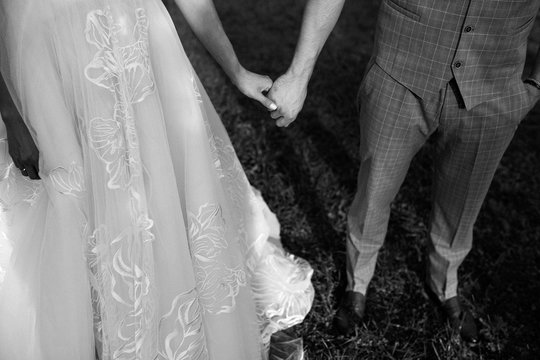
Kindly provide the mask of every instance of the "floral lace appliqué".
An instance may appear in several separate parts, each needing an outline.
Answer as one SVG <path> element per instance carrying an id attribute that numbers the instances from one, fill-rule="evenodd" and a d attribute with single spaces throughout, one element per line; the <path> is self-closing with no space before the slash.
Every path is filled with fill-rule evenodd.
<path id="1" fill-rule="evenodd" d="M 134 21 L 126 11 L 113 15 L 110 9 L 92 11 L 87 15 L 86 40 L 99 50 L 85 69 L 85 76 L 92 83 L 109 91 L 113 100 L 110 117 L 96 117 L 89 120 L 87 127 L 89 144 L 103 164 L 108 175 L 107 187 L 112 190 L 124 190 L 128 197 L 124 200 L 126 212 L 117 214 L 116 223 L 107 223 L 107 219 L 88 235 L 89 245 L 87 256 L 92 290 L 96 339 L 98 350 L 104 358 L 123 359 L 136 359 L 149 358 L 157 348 L 155 329 L 158 319 L 154 285 L 152 242 L 154 238 L 152 231 L 153 221 L 149 219 L 144 190 L 139 144 L 133 113 L 133 105 L 140 102 L 155 91 L 148 50 L 148 20 L 144 9 L 140 8 L 135 11 Z M 126 224 L 124 229 L 117 229 L 119 222 Z M 132 29 L 128 29 L 129 23 L 133 23 Z"/>
<path id="2" fill-rule="evenodd" d="M 220 206 L 215 204 L 205 204 L 200 207 L 197 214 L 189 213 L 189 229 L 191 248 L 200 300 L 205 310 L 210 313 L 216 314 L 232 312 L 235 308 L 237 296 L 241 287 L 246 285 L 246 274 L 241 265 L 232 268 L 219 261 L 223 251 L 228 248 L 225 231 L 225 226 Z"/>
<path id="3" fill-rule="evenodd" d="M 86 37 L 87 41 L 99 50 L 85 70 L 85 75 L 89 81 L 111 92 L 114 98 L 114 105 L 111 118 L 95 118 L 90 121 L 88 133 L 90 144 L 98 156 L 106 165 L 106 170 L 110 176 L 108 186 L 112 189 L 129 187 L 134 177 L 141 174 L 140 160 L 137 152 L 139 147 L 132 111 L 132 105 L 141 102 L 156 89 L 150 65 L 148 49 L 148 20 L 144 9 L 137 9 L 134 27 L 131 33 L 124 28 L 126 25 L 115 22 L 109 10 L 96 10 L 90 13 L 87 18 Z"/>
<path id="4" fill-rule="evenodd" d="M 58 167 L 52 170 L 49 174 L 50 180 L 56 190 L 62 194 L 67 195 L 73 196 L 79 198 L 86 191 L 84 179 L 84 172 L 82 166 L 81 166 L 74 163 L 67 169 L 63 167 Z"/>
<path id="5" fill-rule="evenodd" d="M 114 238 L 107 226 L 102 225 L 95 230 L 89 238 L 89 247 L 87 253 L 87 261 L 90 271 L 90 282 L 92 290 L 96 339 L 99 345 L 103 347 L 102 354 L 112 354 L 114 359 L 129 359 L 138 357 L 144 344 L 153 340 L 149 337 L 155 318 L 155 301 L 152 291 L 152 270 L 147 262 L 140 259 L 148 259 L 151 255 L 151 243 L 155 237 L 150 230 L 153 224 L 151 220 L 146 218 L 142 218 L 137 221 L 136 226 L 127 228 Z"/>
<path id="6" fill-rule="evenodd" d="M 159 328 L 161 333 L 168 334 L 160 345 L 159 355 L 155 360 L 205 360 L 209 359 L 204 330 L 201 308 L 197 296 L 197 291 L 194 289 L 185 293 L 179 295 L 175 298 L 169 311 L 161 318 Z"/>

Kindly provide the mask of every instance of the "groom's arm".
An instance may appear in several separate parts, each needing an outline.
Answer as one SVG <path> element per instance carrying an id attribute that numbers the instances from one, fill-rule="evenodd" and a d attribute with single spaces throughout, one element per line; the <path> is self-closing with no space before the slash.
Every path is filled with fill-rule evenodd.
<path id="1" fill-rule="evenodd" d="M 287 126 L 296 119 L 303 106 L 307 92 L 307 86 L 318 57 L 327 39 L 338 19 L 344 4 L 345 0 L 309 0 L 306 6 L 301 32 L 292 63 L 286 73 L 276 80 L 268 96 L 279 106 L 271 115 L 275 120 L 278 126 Z"/>

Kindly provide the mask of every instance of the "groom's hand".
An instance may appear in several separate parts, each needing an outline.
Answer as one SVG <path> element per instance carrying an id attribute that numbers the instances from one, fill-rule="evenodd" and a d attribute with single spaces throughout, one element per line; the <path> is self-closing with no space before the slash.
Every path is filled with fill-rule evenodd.
<path id="1" fill-rule="evenodd" d="M 268 98 L 275 102 L 277 109 L 271 112 L 271 117 L 276 120 L 276 125 L 279 127 L 287 127 L 295 120 L 302 108 L 307 94 L 307 85 L 309 80 L 306 76 L 296 75 L 291 72 L 287 72 L 276 80 L 268 94 Z"/>

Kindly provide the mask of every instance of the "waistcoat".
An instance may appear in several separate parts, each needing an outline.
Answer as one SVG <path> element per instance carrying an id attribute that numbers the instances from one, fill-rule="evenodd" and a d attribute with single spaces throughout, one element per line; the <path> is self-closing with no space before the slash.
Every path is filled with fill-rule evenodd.
<path id="1" fill-rule="evenodd" d="M 515 79 L 519 80 L 523 71 L 526 56 L 528 36 L 534 24 L 540 5 L 540 0 L 382 0 L 377 23 L 374 52 L 375 61 L 391 76 L 421 98 L 437 94 L 453 76 L 456 80 L 467 110 L 485 101 L 495 98 L 504 91 L 510 80 Z"/>

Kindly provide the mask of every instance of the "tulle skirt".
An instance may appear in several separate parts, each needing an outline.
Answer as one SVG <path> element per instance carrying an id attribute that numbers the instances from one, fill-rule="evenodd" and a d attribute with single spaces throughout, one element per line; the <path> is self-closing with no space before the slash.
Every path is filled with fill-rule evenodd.
<path id="1" fill-rule="evenodd" d="M 0 359 L 41 360 L 63 360 L 124 359 L 128 360 L 265 359 L 271 335 L 302 321 L 310 309 L 313 298 L 310 264 L 284 252 L 279 241 L 279 223 L 258 192 L 250 186 L 223 126 L 186 56 L 168 14 L 159 0 L 0 0 L 0 23 L 4 37 L 0 42 L 1 70 L 12 95 L 40 151 L 40 181 L 32 181 L 19 174 L 8 154 L 4 127 L 0 127 Z M 301 358 L 301 348 L 282 356 Z"/>

